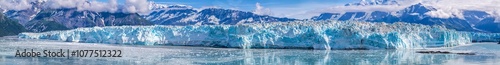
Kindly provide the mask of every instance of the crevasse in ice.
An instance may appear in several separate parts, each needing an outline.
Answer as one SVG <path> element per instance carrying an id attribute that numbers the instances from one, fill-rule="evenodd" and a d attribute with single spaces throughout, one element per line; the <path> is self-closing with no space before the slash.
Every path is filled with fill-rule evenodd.
<path id="1" fill-rule="evenodd" d="M 242 48 L 298 48 L 321 49 L 410 49 L 436 47 L 447 47 L 471 43 L 471 40 L 477 40 L 481 41 L 490 40 L 497 40 L 489 34 L 477 34 L 465 32 L 458 32 L 453 30 L 449 30 L 442 26 L 430 26 L 405 23 L 395 23 L 391 24 L 385 23 L 355 22 L 323 21 L 319 22 L 311 21 L 304 21 L 302 22 L 285 22 L 263 23 L 236 25 L 198 25 L 186 26 L 162 26 L 158 25 L 152 26 L 118 26 L 104 27 L 82 28 L 64 31 L 55 31 L 39 33 L 24 33 L 18 34 L 19 38 L 61 40 L 71 42 L 102 43 L 121 44 L 148 45 L 202 46 L 217 47 Z"/>

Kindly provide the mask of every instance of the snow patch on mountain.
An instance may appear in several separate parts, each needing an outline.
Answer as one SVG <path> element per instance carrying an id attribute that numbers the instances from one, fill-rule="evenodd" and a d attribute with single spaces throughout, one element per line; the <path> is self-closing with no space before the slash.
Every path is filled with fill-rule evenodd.
<path id="1" fill-rule="evenodd" d="M 151 2 L 149 6 L 150 6 L 149 9 L 152 10 L 166 10 L 181 9 L 193 9 L 193 7 L 188 5 L 176 4 L 174 5 L 164 4 Z"/>
<path id="2" fill-rule="evenodd" d="M 211 23 L 217 25 L 218 25 L 220 20 L 214 16 L 213 15 L 208 18 L 209 19 L 209 23 Z"/>
<path id="3" fill-rule="evenodd" d="M 458 17 L 456 18 L 464 19 L 464 18 L 462 15 L 458 15 L 463 13 L 462 12 L 458 10 L 445 10 L 439 9 L 435 11 L 430 11 L 424 14 L 427 15 L 428 15 L 432 17 L 441 18 L 447 18 Z"/>

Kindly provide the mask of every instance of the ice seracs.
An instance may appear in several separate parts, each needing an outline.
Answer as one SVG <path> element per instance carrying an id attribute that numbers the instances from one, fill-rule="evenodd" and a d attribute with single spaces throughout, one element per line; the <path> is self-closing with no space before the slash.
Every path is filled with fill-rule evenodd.
<path id="1" fill-rule="evenodd" d="M 44 39 L 59 40 L 71 42 L 103 43 L 120 44 L 156 45 L 171 45 L 194 46 L 224 47 L 235 48 L 296 48 L 319 49 L 351 49 L 355 48 L 376 49 L 412 49 L 434 47 L 448 47 L 470 43 L 471 43 L 471 40 L 496 40 L 494 35 L 484 33 L 480 34 L 464 32 L 458 32 L 453 30 L 449 30 L 442 26 L 429 26 L 416 24 L 402 23 L 392 23 L 394 24 L 382 23 L 359 22 L 353 21 L 348 22 L 330 21 L 304 21 L 300 22 L 286 22 L 264 23 L 233 25 L 200 25 L 178 26 L 117 26 L 105 27 L 81 28 L 65 31 L 55 31 L 40 33 L 23 33 L 17 36 L 21 38 L 36 39 Z"/>

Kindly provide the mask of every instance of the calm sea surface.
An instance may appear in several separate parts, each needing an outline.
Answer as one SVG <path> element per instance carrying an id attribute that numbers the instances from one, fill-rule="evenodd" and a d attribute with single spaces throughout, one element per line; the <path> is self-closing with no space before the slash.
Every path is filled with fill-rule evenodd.
<path id="1" fill-rule="evenodd" d="M 175 46 L 146 46 L 124 45 L 94 44 L 96 43 L 77 43 L 43 40 L 19 39 L 15 37 L 0 37 L 0 65 L 8 65 L 55 64 L 101 64 L 105 65 L 110 64 L 122 64 L 127 65 L 131 64 L 150 65 L 154 64 L 167 65 L 216 65 L 268 65 L 290 65 L 294 64 L 301 65 L 418 65 L 422 64 L 455 65 L 496 65 L 500 64 L 500 45 L 493 43 L 473 43 L 468 45 L 464 45 L 456 47 L 446 48 L 420 49 L 410 50 L 315 50 L 293 49 L 246 49 L 224 48 L 197 47 Z M 65 50 L 121 50 L 122 54 L 122 57 L 45 57 L 15 57 L 17 50 L 25 51 L 23 50 L 25 49 L 43 52 L 43 50 L 57 50 L 61 49 Z M 450 51 L 451 53 L 470 52 L 475 53 L 475 55 L 441 54 L 426 54 L 416 53 L 416 51 L 423 51 L 421 50 L 446 51 Z"/>

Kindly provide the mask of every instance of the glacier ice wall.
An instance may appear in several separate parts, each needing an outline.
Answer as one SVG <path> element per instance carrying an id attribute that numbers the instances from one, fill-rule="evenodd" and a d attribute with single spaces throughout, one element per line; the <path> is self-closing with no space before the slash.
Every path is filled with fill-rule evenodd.
<path id="1" fill-rule="evenodd" d="M 319 22 L 311 21 L 306 21 L 302 22 L 286 22 L 266 23 L 254 24 L 232 25 L 204 25 L 198 26 L 194 25 L 190 26 L 119 26 L 104 27 L 82 28 L 64 31 L 55 31 L 39 33 L 24 33 L 18 34 L 19 38 L 38 39 L 44 39 L 59 40 L 71 42 L 101 43 L 122 44 L 147 45 L 170 45 L 193 46 L 225 47 L 236 48 L 298 48 L 321 49 L 410 49 L 436 47 L 447 47 L 470 43 L 472 39 L 472 34 L 465 32 L 458 32 L 453 30 L 449 30 L 442 26 L 429 26 L 416 24 L 400 23 L 395 23 L 391 24 L 385 23 L 355 22 L 323 21 Z M 479 37 L 483 35 L 475 35 Z"/>
<path id="2" fill-rule="evenodd" d="M 472 40 L 470 41 L 477 42 L 500 42 L 500 33 L 475 33 L 471 32 L 469 33 Z"/>

